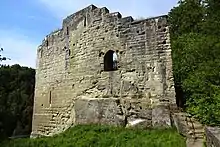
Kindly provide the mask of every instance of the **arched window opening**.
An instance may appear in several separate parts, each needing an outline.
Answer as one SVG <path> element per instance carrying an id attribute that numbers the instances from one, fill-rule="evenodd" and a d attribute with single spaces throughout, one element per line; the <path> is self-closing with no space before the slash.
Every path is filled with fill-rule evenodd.
<path id="1" fill-rule="evenodd" d="M 50 90 L 49 95 L 49 104 L 51 108 L 52 100 L 52 92 Z"/>
<path id="2" fill-rule="evenodd" d="M 104 71 L 112 71 L 117 70 L 117 65 L 118 61 L 116 52 L 115 52 L 111 50 L 110 50 L 105 54 L 104 59 Z"/>

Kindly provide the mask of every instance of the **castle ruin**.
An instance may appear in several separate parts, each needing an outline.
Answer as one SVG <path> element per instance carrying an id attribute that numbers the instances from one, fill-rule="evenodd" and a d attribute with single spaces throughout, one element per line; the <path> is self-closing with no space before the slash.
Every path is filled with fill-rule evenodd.
<path id="1" fill-rule="evenodd" d="M 36 80 L 34 106 L 32 129 L 32 135 L 52 135 L 61 132 L 74 125 L 79 124 L 106 124 L 120 126 L 126 126 L 140 124 L 143 128 L 152 127 L 167 127 L 171 126 L 170 111 L 170 107 L 176 104 L 174 85 L 172 70 L 171 50 L 169 33 L 169 29 L 166 16 L 162 16 L 140 20 L 135 20 L 131 17 L 123 17 L 117 12 L 111 14 L 107 8 L 97 8 L 94 4 L 87 7 L 69 16 L 63 20 L 62 28 L 49 34 L 43 41 L 37 51 L 37 59 Z M 117 58 L 116 62 L 112 60 L 114 54 Z"/>

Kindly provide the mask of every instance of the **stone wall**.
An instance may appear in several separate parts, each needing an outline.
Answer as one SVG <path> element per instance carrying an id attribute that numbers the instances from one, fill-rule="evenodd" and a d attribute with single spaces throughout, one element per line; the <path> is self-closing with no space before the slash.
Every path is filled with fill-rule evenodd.
<path id="1" fill-rule="evenodd" d="M 90 105 L 82 99 L 91 99 L 92 105 L 96 107 L 96 104 L 102 108 L 111 111 L 116 114 L 116 103 L 111 101 L 117 99 L 131 106 L 133 102 L 143 104 L 134 110 L 140 112 L 139 109 L 152 111 L 152 114 L 163 109 L 155 110 L 151 109 L 161 106 L 161 103 L 175 104 L 175 95 L 172 71 L 171 49 L 170 45 L 169 28 L 167 24 L 166 16 L 162 16 L 141 20 L 135 20 L 131 17 L 123 17 L 117 12 L 111 14 L 107 8 L 98 8 L 93 5 L 91 5 L 63 19 L 62 29 L 53 32 L 47 36 L 39 47 L 37 53 L 38 60 L 37 61 L 36 80 L 35 95 L 32 134 L 50 135 L 61 132 L 70 126 L 79 123 L 88 122 L 94 122 L 89 119 L 83 121 L 86 116 L 80 115 L 88 112 L 82 110 L 90 106 Z M 117 70 L 108 71 L 104 71 L 105 62 L 104 59 L 109 51 L 117 53 L 118 59 Z M 100 108 L 93 108 L 94 114 L 101 111 Z M 105 115 L 111 116 L 107 111 Z M 105 122 L 105 120 L 101 121 L 94 121 L 95 122 Z M 116 115 L 112 116 L 113 120 Z"/>
<path id="2" fill-rule="evenodd" d="M 206 139 L 206 143 L 207 147 L 219 147 L 220 145 L 220 128 L 218 127 L 206 127 L 205 129 Z"/>

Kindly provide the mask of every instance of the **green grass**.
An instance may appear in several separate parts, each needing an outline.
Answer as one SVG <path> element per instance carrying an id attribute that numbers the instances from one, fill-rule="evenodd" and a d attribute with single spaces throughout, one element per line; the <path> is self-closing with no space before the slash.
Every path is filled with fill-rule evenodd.
<path id="1" fill-rule="evenodd" d="M 5 141 L 0 144 L 0 146 L 5 147 L 143 147 L 141 146 L 148 147 L 185 147 L 185 139 L 177 133 L 175 129 L 165 129 L 161 130 L 157 129 L 146 130 L 134 129 L 128 129 L 115 127 L 105 126 L 84 126 L 80 125 L 72 128 L 68 130 L 61 134 L 50 137 L 46 137 L 34 139 L 17 139 Z"/>

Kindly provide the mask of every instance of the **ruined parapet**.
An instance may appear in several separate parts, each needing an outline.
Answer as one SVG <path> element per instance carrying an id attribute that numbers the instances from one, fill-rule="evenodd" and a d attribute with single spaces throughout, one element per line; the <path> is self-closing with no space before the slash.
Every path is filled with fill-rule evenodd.
<path id="1" fill-rule="evenodd" d="M 34 108 L 32 134 L 52 135 L 68 128 L 69 126 L 77 124 L 79 121 L 76 113 L 80 110 L 79 102 L 83 99 L 106 99 L 106 101 L 102 100 L 104 104 L 99 104 L 104 107 L 108 100 L 118 99 L 122 102 L 126 102 L 126 106 L 133 103 L 148 104 L 141 108 L 132 108 L 132 111 L 149 110 L 152 114 L 148 121 L 144 121 L 158 127 L 158 123 L 163 122 L 169 126 L 170 124 L 168 119 L 162 119 L 166 116 L 161 112 L 165 112 L 169 117 L 169 104 L 175 104 L 175 95 L 172 71 L 171 49 L 170 45 L 169 28 L 167 24 L 166 16 L 162 16 L 140 20 L 134 20 L 131 16 L 127 17 L 123 17 L 119 12 L 111 12 L 106 8 L 97 8 L 94 4 L 87 7 L 69 16 L 63 20 L 62 28 L 48 35 L 39 47 L 38 52 Z M 115 52 L 117 56 L 117 66 L 113 67 L 112 56 Z M 131 116 L 127 121 L 135 121 Z M 157 115 L 159 111 L 161 117 Z"/>

